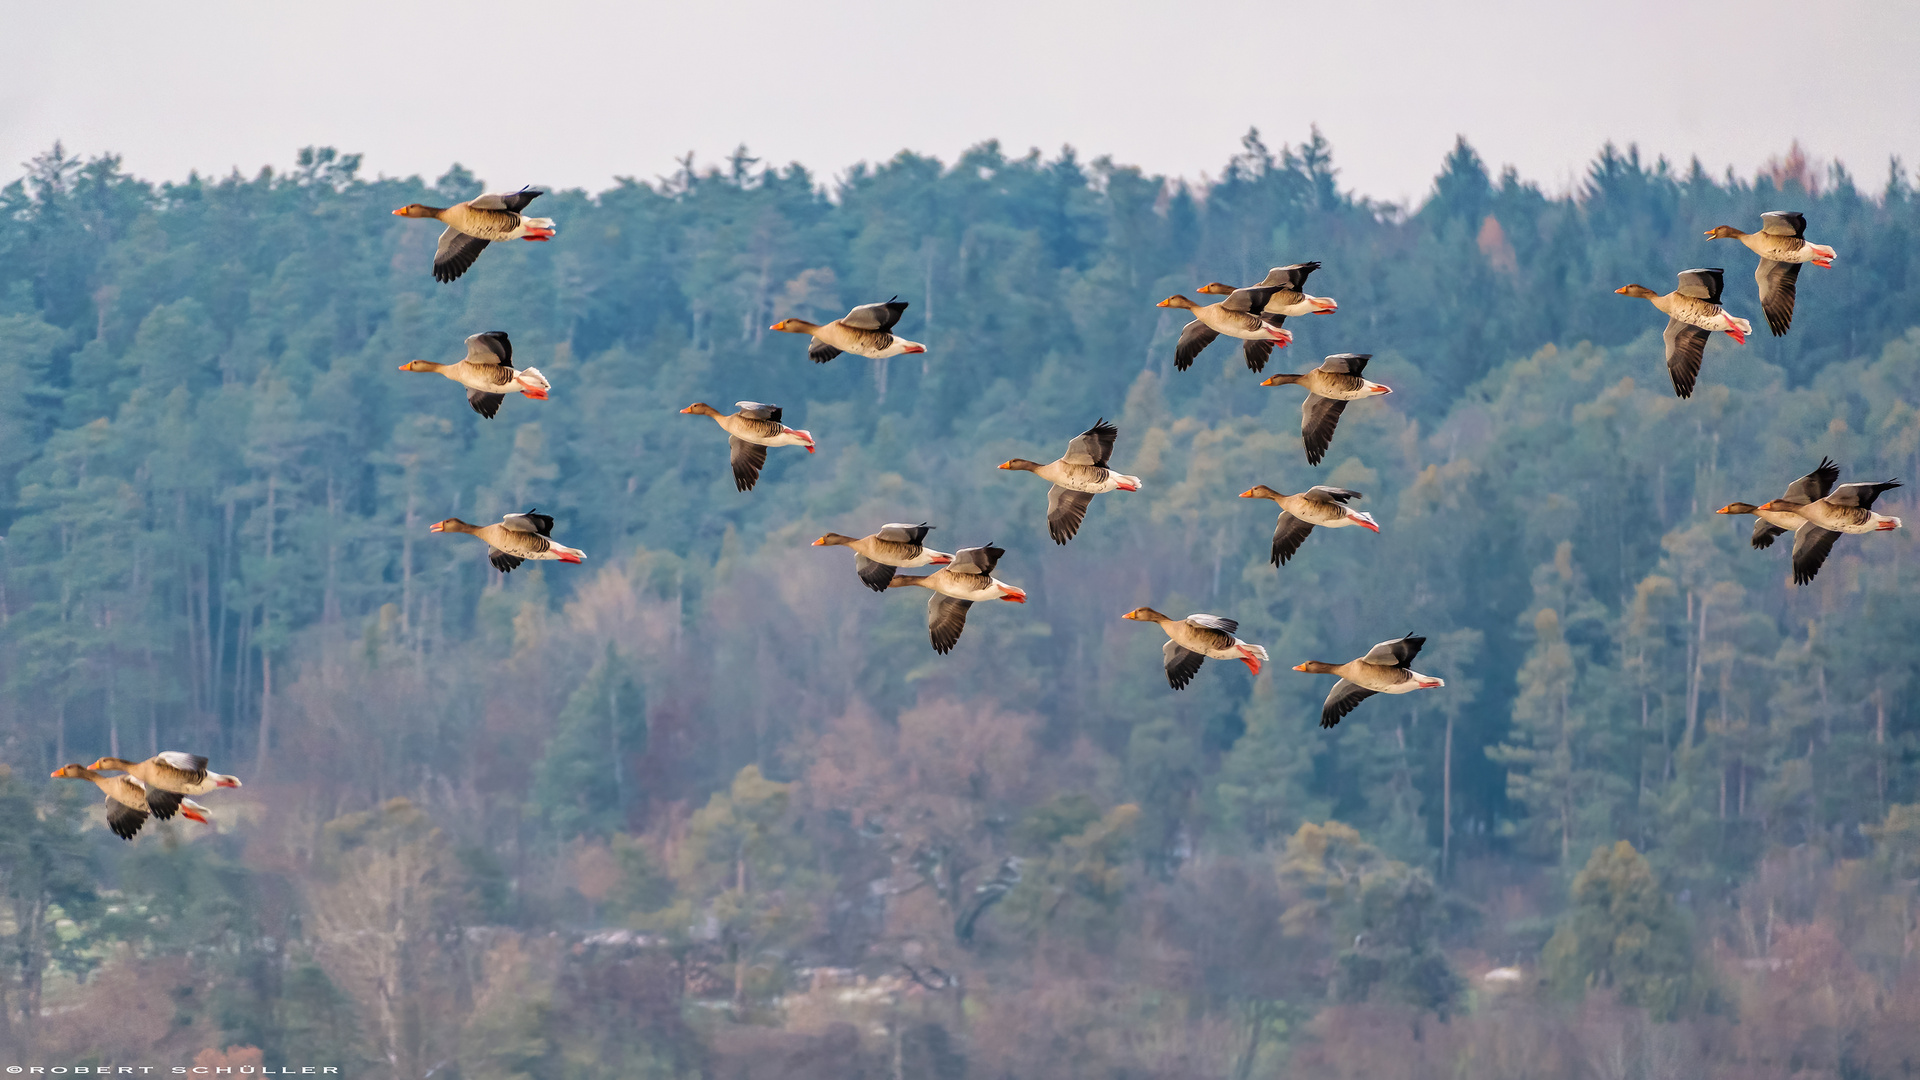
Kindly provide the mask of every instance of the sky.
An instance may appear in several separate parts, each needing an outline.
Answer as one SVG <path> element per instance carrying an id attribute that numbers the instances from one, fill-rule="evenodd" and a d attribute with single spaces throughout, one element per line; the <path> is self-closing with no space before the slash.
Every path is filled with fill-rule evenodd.
<path id="1" fill-rule="evenodd" d="M 435 177 L 457 160 L 495 187 L 607 188 L 617 176 L 666 176 L 685 153 L 714 162 L 741 144 L 769 163 L 801 162 L 823 179 L 907 149 L 946 159 L 991 138 L 1012 154 L 1061 148 L 1188 179 L 1218 173 L 1250 126 L 1271 146 L 1301 141 L 1315 123 L 1332 143 L 1343 186 L 1386 201 L 1418 202 L 1457 135 L 1465 135 L 1493 169 L 1508 164 L 1555 193 L 1570 188 L 1605 141 L 1747 174 L 1797 139 L 1816 159 L 1845 161 L 1871 190 L 1884 183 L 1890 154 L 1920 166 L 1920 5 L 1909 0 L 1516 2 L 1168 3 L 1133 0 L 922 3 L 911 0 L 701 0 L 689 4 L 348 1 L 298 5 L 241 0 L 69 0 L 8 6 L 10 49 L 0 72 L 0 181 L 58 140 L 76 154 L 119 153 L 134 174 L 159 180 L 288 166 L 302 145 L 364 153 L 364 174 Z"/>

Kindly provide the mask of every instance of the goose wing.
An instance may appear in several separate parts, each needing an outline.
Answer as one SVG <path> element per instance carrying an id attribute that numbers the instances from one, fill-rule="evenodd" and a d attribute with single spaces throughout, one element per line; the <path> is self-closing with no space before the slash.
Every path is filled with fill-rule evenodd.
<path id="1" fill-rule="evenodd" d="M 1171 688 L 1175 690 L 1182 690 L 1189 684 L 1206 659 L 1204 655 L 1184 648 L 1169 639 L 1163 646 L 1164 669 Z"/>
<path id="2" fill-rule="evenodd" d="M 1333 727 L 1367 698 L 1374 695 L 1376 691 L 1366 689 L 1349 680 L 1342 678 L 1334 686 L 1324 701 L 1320 726 L 1324 729 Z"/>
<path id="3" fill-rule="evenodd" d="M 1689 398 L 1694 388 L 1700 368 L 1704 349 L 1712 333 L 1702 328 L 1671 318 L 1663 334 L 1666 362 L 1676 395 L 1683 399 Z"/>
<path id="4" fill-rule="evenodd" d="M 523 513 L 505 515 L 501 523 L 503 527 L 512 532 L 536 535 L 544 537 L 550 537 L 554 520 L 551 516 L 538 513 L 534 508 Z"/>
<path id="5" fill-rule="evenodd" d="M 1200 613 L 1196 613 L 1187 617 L 1184 621 L 1198 628 L 1229 634 L 1233 634 L 1237 631 L 1239 624 L 1233 619 Z"/>
<path id="6" fill-rule="evenodd" d="M 875 331 L 889 331 L 898 321 L 909 305 L 895 296 L 887 302 L 862 305 L 854 308 L 839 321 L 853 329 Z"/>
<path id="7" fill-rule="evenodd" d="M 164 751 L 154 756 L 155 760 L 168 767 L 187 775 L 189 780 L 196 783 L 205 779 L 210 759 L 203 756 L 179 751 Z"/>
<path id="8" fill-rule="evenodd" d="M 1774 261 L 1762 258 L 1759 262 L 1754 275 L 1758 288 L 1761 307 L 1773 336 L 1783 336 L 1791 326 L 1795 306 L 1797 278 L 1801 264 Z"/>
<path id="9" fill-rule="evenodd" d="M 1883 482 L 1873 483 L 1852 483 L 1838 486 L 1827 495 L 1825 501 L 1834 506 L 1856 507 L 1870 511 L 1878 497 L 1886 491 L 1903 486 L 1897 479 Z"/>
<path id="10" fill-rule="evenodd" d="M 1049 490 L 1047 519 L 1050 536 L 1056 544 L 1064 545 L 1076 534 L 1082 523 L 1093 498 L 1092 494 L 1073 490 L 1054 485 Z"/>
<path id="11" fill-rule="evenodd" d="M 466 362 L 475 365 L 511 365 L 512 349 L 508 333 L 501 331 L 490 331 L 471 335 L 464 340 L 467 347 Z"/>
<path id="12" fill-rule="evenodd" d="M 437 282 L 450 283 L 464 274 L 488 244 L 488 240 L 471 236 L 449 226 L 441 235 L 437 245 L 433 266 L 433 276 Z"/>
<path id="13" fill-rule="evenodd" d="M 841 354 L 843 351 L 816 338 L 811 340 L 808 349 L 808 358 L 815 363 L 824 363 L 829 362 Z"/>
<path id="14" fill-rule="evenodd" d="M 1785 497 L 1795 502 L 1812 502 L 1827 496 L 1839 474 L 1839 466 L 1824 455 L 1822 461 L 1815 470 L 1793 482 L 1786 490 Z"/>
<path id="15" fill-rule="evenodd" d="M 146 793 L 148 808 L 152 816 L 161 820 L 170 820 L 178 811 L 184 796 L 178 793 L 167 791 L 148 785 Z"/>
<path id="16" fill-rule="evenodd" d="M 125 840 L 132 840 L 142 827 L 149 815 L 146 811 L 121 803 L 109 797 L 106 801 L 106 820 L 111 832 Z"/>
<path id="17" fill-rule="evenodd" d="M 1243 354 L 1247 365 L 1250 370 L 1257 373 L 1262 371 L 1272 355 L 1275 342 L 1269 339 L 1245 339 L 1242 344 Z M 1269 316 L 1266 321 L 1276 326 L 1282 321 L 1283 317 Z"/>
<path id="18" fill-rule="evenodd" d="M 933 527 L 924 522 L 917 525 L 906 523 L 889 523 L 882 526 L 875 534 L 877 539 L 888 542 L 918 545 L 924 544 L 926 537 Z"/>
<path id="19" fill-rule="evenodd" d="M 484 418 L 489 419 L 495 418 L 505 399 L 505 395 L 469 388 L 466 397 L 473 410 Z"/>
<path id="20" fill-rule="evenodd" d="M 737 490 L 743 492 L 751 490 L 755 485 L 765 464 L 768 448 L 730 435 L 729 440 L 731 466 Z"/>
<path id="21" fill-rule="evenodd" d="M 871 560 L 865 555 L 856 553 L 855 558 L 856 573 L 869 588 L 877 592 L 886 592 L 897 568 Z"/>
<path id="22" fill-rule="evenodd" d="M 1705 300 L 1713 304 L 1719 304 L 1723 288 L 1724 272 L 1722 268 L 1693 268 L 1681 272 L 1677 275 L 1678 285 L 1675 291 L 1681 295 Z"/>
<path id="23" fill-rule="evenodd" d="M 1279 517 L 1273 536 L 1270 561 L 1276 566 L 1286 564 L 1299 549 L 1315 526 L 1283 510 Z"/>
<path id="24" fill-rule="evenodd" d="M 764 403 L 749 401 L 739 401 L 735 403 L 740 415 L 749 419 L 781 421 L 783 412 L 782 407 L 776 404 Z"/>
<path id="25" fill-rule="evenodd" d="M 545 192 L 524 187 L 518 191 L 509 193 L 492 193 L 484 194 L 470 201 L 469 205 L 474 209 L 519 212 Z"/>
<path id="26" fill-rule="evenodd" d="M 1362 375 L 1373 354 L 1344 353 L 1327 356 L 1319 367 L 1320 370 L 1336 374 Z"/>
<path id="27" fill-rule="evenodd" d="M 961 574 L 991 575 L 997 566 L 997 561 L 1005 554 L 1005 550 L 991 545 L 977 547 L 961 548 L 954 552 L 952 561 L 947 568 L 950 573 Z"/>
<path id="28" fill-rule="evenodd" d="M 1072 440 L 1061 460 L 1069 464 L 1107 467 L 1110 456 L 1117 437 L 1117 428 L 1102 418 L 1095 425 Z"/>
<path id="29" fill-rule="evenodd" d="M 1347 403 L 1343 400 L 1327 398 L 1309 394 L 1302 405 L 1302 430 L 1307 459 L 1311 465 L 1319 465 L 1330 445 L 1340 417 Z"/>
<path id="30" fill-rule="evenodd" d="M 1810 583 L 1820 570 L 1841 533 L 1820 528 L 1808 522 L 1796 531 L 1791 557 L 1794 585 L 1804 585 Z"/>
<path id="31" fill-rule="evenodd" d="M 1329 486 L 1314 486 L 1304 493 L 1304 497 L 1318 502 L 1344 505 L 1351 500 L 1364 498 L 1363 494 L 1354 490 Z"/>
<path id="32" fill-rule="evenodd" d="M 1260 284 L 1264 286 L 1276 287 L 1283 290 L 1297 292 L 1303 291 L 1305 282 L 1312 273 L 1322 266 L 1318 261 L 1272 268 Z"/>
<path id="33" fill-rule="evenodd" d="M 1218 336 L 1217 332 L 1196 319 L 1184 328 L 1177 342 L 1175 356 L 1175 366 L 1177 370 L 1184 371 L 1191 367 L 1200 352 L 1213 342 Z"/>
<path id="34" fill-rule="evenodd" d="M 944 655 L 952 650 L 963 632 L 968 611 L 974 602 L 936 593 L 929 598 L 927 618 L 931 642 L 935 652 Z"/>
<path id="35" fill-rule="evenodd" d="M 1776 526 L 1762 519 L 1756 519 L 1750 542 L 1753 549 L 1760 550 L 1770 548 L 1777 538 L 1787 531 Z"/>
<path id="36" fill-rule="evenodd" d="M 1378 643 L 1361 659 L 1365 662 L 1379 666 L 1406 667 L 1410 665 L 1417 656 L 1424 645 L 1426 638 L 1409 634 L 1400 639 L 1395 639 Z"/>
<path id="37" fill-rule="evenodd" d="M 1804 238 L 1806 219 L 1802 213 L 1795 211 L 1774 211 L 1761 214 L 1763 224 L 1761 232 L 1769 234 L 1799 238 Z"/>
<path id="38" fill-rule="evenodd" d="M 1271 296 L 1280 290 L 1276 287 L 1262 285 L 1236 289 L 1219 305 L 1225 311 L 1248 314 L 1258 314 L 1262 312 Z"/>
<path id="39" fill-rule="evenodd" d="M 489 547 L 489 560 L 496 570 L 502 573 L 509 573 L 524 562 L 523 558 L 506 553 L 495 548 Z"/>

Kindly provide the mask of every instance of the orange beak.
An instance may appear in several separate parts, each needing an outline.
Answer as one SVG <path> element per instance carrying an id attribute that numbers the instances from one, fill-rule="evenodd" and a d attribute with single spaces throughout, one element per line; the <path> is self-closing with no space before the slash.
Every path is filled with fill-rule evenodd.
<path id="1" fill-rule="evenodd" d="M 1725 506 L 1715 511 L 1716 514 L 1728 514 L 1732 512 L 1730 506 Z"/>
<path id="2" fill-rule="evenodd" d="M 1303 672 L 1307 670 L 1307 665 L 1304 663 L 1295 666 L 1292 670 L 1299 672 Z"/>
<path id="3" fill-rule="evenodd" d="M 50 774 L 50 778 L 62 778 L 63 772 L 65 770 L 55 770 Z"/>
<path id="4" fill-rule="evenodd" d="M 811 546 L 825 546 L 827 538 L 823 537 L 813 542 Z"/>
<path id="5" fill-rule="evenodd" d="M 1013 469 L 1011 461 L 1008 461 L 996 467 L 1003 470 Z"/>
<path id="6" fill-rule="evenodd" d="M 1164 300 L 1154 305 L 1157 307 L 1169 307 L 1170 305 L 1169 301 Z"/>
<path id="7" fill-rule="evenodd" d="M 1628 288 L 1623 286 L 1614 290 L 1615 294 L 1624 295 L 1628 293 Z"/>
<path id="8" fill-rule="evenodd" d="M 768 330 L 777 331 L 781 330 L 784 325 L 784 321 L 780 323 L 772 324 Z"/>
<path id="9" fill-rule="evenodd" d="M 392 211 L 392 214 L 396 216 L 405 216 L 405 207 Z"/>
<path id="10" fill-rule="evenodd" d="M 1243 498 L 1251 498 L 1256 497 L 1255 492 L 1251 489 L 1241 493 L 1238 497 Z"/>
<path id="11" fill-rule="evenodd" d="M 1381 395 L 1388 394 L 1392 392 L 1391 388 L 1383 385 L 1376 385 L 1374 392 Z"/>
<path id="12" fill-rule="evenodd" d="M 678 411 L 683 414 L 690 414 L 694 412 L 694 410 L 692 407 L 688 407 Z"/>
<path id="13" fill-rule="evenodd" d="M 443 527 L 441 523 L 435 523 L 429 526 L 429 531 L 433 533 L 438 533 L 443 531 Z"/>

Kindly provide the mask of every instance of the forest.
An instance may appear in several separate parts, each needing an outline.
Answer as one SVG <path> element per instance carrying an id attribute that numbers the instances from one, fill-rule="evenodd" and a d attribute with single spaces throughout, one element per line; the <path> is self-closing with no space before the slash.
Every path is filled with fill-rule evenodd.
<path id="1" fill-rule="evenodd" d="M 1252 131 L 1216 174 L 1182 181 L 1066 149 L 1015 156 L 989 141 L 949 163 L 909 152 L 829 178 L 736 153 L 662 177 L 544 195 L 553 242 L 497 245 L 453 285 L 430 277 L 436 230 L 389 212 L 536 184 L 540 177 L 367 178 L 356 154 L 309 147 L 287 168 L 158 184 L 54 146 L 0 192 L 0 553 L 0 1047 L 20 1062 L 329 1065 L 362 1077 L 1054 1080 L 1888 1078 L 1920 1076 L 1919 576 L 1908 531 L 1843 538 L 1811 585 L 1791 585 L 1785 543 L 1754 551 L 1729 501 L 1763 502 L 1831 456 L 1847 481 L 1920 478 L 1920 195 L 1901 161 L 1869 178 L 1787 148 L 1748 175 L 1603 147 L 1572 191 L 1551 192 L 1457 143 L 1417 207 L 1348 190 L 1319 131 L 1276 149 Z M 1227 340 L 1177 372 L 1169 295 L 1311 259 L 1338 313 L 1295 318 L 1268 374 L 1359 351 L 1393 395 L 1351 406 L 1321 467 L 1301 454 L 1299 392 L 1262 386 Z M 1612 290 L 1725 265 L 1729 309 L 1760 322 L 1749 251 L 1702 232 L 1796 209 L 1837 263 L 1803 272 L 1791 333 L 1712 342 L 1690 401 L 1668 386 L 1657 312 Z M 822 533 L 867 534 L 889 521 L 931 522 L 939 549 L 997 543 L 1026 604 L 979 604 L 950 656 L 929 649 L 922 592 L 870 593 Z M 205 797 L 215 823 L 154 822 L 131 844 L 107 832 L 93 786 L 42 779 L 65 763 L 173 749 L 204 754 L 247 786 Z M 997 463 L 1051 459 L 1099 417 L 1120 429 L 1112 462 L 1144 487 L 1098 498 L 1071 545 L 1050 542 L 1043 484 Z M 1289 670 L 1413 631 L 1445 689 L 1371 700 L 1333 729 L 1318 727 L 1329 680 Z M 553 388 L 483 420 L 448 382 L 395 371 L 498 329 Z M 1274 659 L 1260 674 L 1215 660 L 1181 693 L 1161 673 L 1160 633 L 1119 618 L 1135 606 L 1229 616 Z M 897 294 L 924 355 L 815 364 L 776 319 L 824 319 Z M 685 405 L 776 402 L 819 450 L 774 449 L 756 489 L 735 491 L 721 433 Z M 1318 530 L 1285 567 L 1268 562 L 1274 508 L 1240 491 L 1352 487 L 1381 530 Z M 426 526 L 538 508 L 588 561 L 495 571 L 474 542 Z M 1909 485 L 1876 507 L 1917 522 Z"/>

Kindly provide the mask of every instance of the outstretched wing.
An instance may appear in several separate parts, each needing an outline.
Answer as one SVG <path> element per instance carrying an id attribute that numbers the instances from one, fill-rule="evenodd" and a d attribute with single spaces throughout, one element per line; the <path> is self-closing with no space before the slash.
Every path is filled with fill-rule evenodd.
<path id="1" fill-rule="evenodd" d="M 1206 659 L 1202 654 L 1188 650 L 1169 639 L 1163 646 L 1164 667 L 1171 689 L 1182 690 L 1189 684 Z"/>
<path id="2" fill-rule="evenodd" d="M 1318 261 L 1271 268 L 1266 277 L 1260 284 L 1296 292 L 1303 291 L 1305 283 L 1311 273 L 1320 268 Z"/>
<path id="3" fill-rule="evenodd" d="M 1666 361 L 1676 395 L 1683 399 L 1689 398 L 1694 388 L 1700 368 L 1704 349 L 1712 332 L 1671 318 L 1664 333 Z"/>
<path id="4" fill-rule="evenodd" d="M 1302 431 L 1307 459 L 1311 465 L 1319 465 L 1330 445 L 1338 422 L 1347 402 L 1309 394 L 1302 405 Z"/>
<path id="5" fill-rule="evenodd" d="M 916 525 L 909 523 L 887 523 L 877 531 L 876 537 L 883 541 L 919 545 L 924 544 L 927 534 L 934 528 L 925 522 Z"/>
<path id="6" fill-rule="evenodd" d="M 1406 667 L 1410 665 L 1420 652 L 1426 640 L 1424 637 L 1410 635 L 1401 638 L 1378 643 L 1362 658 L 1365 662 L 1380 666 Z"/>
<path id="7" fill-rule="evenodd" d="M 1809 523 L 1796 530 L 1792 553 L 1792 568 L 1794 585 L 1804 585 L 1810 583 L 1820 570 L 1841 533 L 1820 528 Z"/>
<path id="8" fill-rule="evenodd" d="M 886 592 L 896 572 L 894 567 L 874 561 L 863 555 L 856 553 L 855 558 L 856 573 L 869 588 L 877 592 Z"/>
<path id="9" fill-rule="evenodd" d="M 1250 314 L 1257 314 L 1263 311 L 1268 301 L 1279 289 L 1275 287 L 1260 285 L 1235 290 L 1219 305 L 1223 311 Z"/>
<path id="10" fill-rule="evenodd" d="M 1216 331 L 1197 320 L 1188 324 L 1181 333 L 1176 346 L 1175 359 L 1176 370 L 1184 371 L 1191 367 L 1198 354 L 1215 340 L 1218 335 Z"/>
<path id="11" fill-rule="evenodd" d="M 824 363 L 829 362 L 841 354 L 841 350 L 816 338 L 811 341 L 808 350 L 808 358 L 816 363 Z"/>
<path id="12" fill-rule="evenodd" d="M 1072 439 L 1062 460 L 1070 464 L 1106 467 L 1117 437 L 1117 428 L 1100 418 L 1094 426 Z"/>
<path id="13" fill-rule="evenodd" d="M 1302 520 L 1287 512 L 1282 512 L 1279 516 L 1272 542 L 1271 563 L 1276 566 L 1287 563 L 1298 550 L 1314 527 L 1311 523 Z"/>
<path id="14" fill-rule="evenodd" d="M 932 646 L 936 653 L 944 655 L 952 650 L 963 632 L 968 611 L 974 602 L 937 594 L 930 597 L 928 608 L 928 624 Z"/>
<path id="15" fill-rule="evenodd" d="M 1794 211 L 1774 211 L 1761 214 L 1763 224 L 1762 233 L 1800 238 L 1804 237 L 1806 221 L 1802 213 Z"/>
<path id="16" fill-rule="evenodd" d="M 1811 502 L 1823 498 L 1831 491 L 1839 473 L 1839 466 L 1824 455 L 1822 461 L 1816 469 L 1792 483 L 1786 490 L 1785 497 L 1793 502 Z"/>
<path id="17" fill-rule="evenodd" d="M 1344 353 L 1327 356 L 1319 367 L 1323 371 L 1338 374 L 1362 375 L 1373 354 Z"/>
<path id="18" fill-rule="evenodd" d="M 781 421 L 783 412 L 782 407 L 776 404 L 764 403 L 749 401 L 739 401 L 735 403 L 740 415 L 751 419 Z"/>
<path id="19" fill-rule="evenodd" d="M 1305 497 L 1318 502 L 1327 503 L 1336 503 L 1344 505 L 1351 500 L 1364 498 L 1363 494 L 1354 490 L 1329 486 L 1314 486 L 1304 493 Z"/>
<path id="20" fill-rule="evenodd" d="M 1077 533 L 1093 498 L 1092 494 L 1073 490 L 1054 485 L 1049 490 L 1047 519 L 1050 536 L 1056 544 L 1064 545 Z"/>
<path id="21" fill-rule="evenodd" d="M 766 447 L 729 435 L 730 461 L 737 490 L 743 492 L 751 490 L 755 485 L 765 464 L 767 452 Z"/>
<path id="22" fill-rule="evenodd" d="M 1705 300 L 1713 304 L 1719 304 L 1723 288 L 1724 272 L 1722 268 L 1694 268 L 1679 272 L 1677 292 L 1682 295 Z"/>
<path id="23" fill-rule="evenodd" d="M 1757 550 L 1763 550 L 1771 547 L 1777 538 L 1787 531 L 1761 519 L 1756 519 L 1751 538 L 1751 547 Z"/>
<path id="24" fill-rule="evenodd" d="M 1889 490 L 1903 486 L 1897 479 L 1883 482 L 1873 483 L 1852 483 L 1838 486 L 1826 497 L 1826 501 L 1834 506 L 1853 507 L 1871 510 L 1879 495 Z"/>
<path id="25" fill-rule="evenodd" d="M 500 573 L 509 573 L 524 562 L 522 558 L 489 547 L 489 561 Z"/>
<path id="26" fill-rule="evenodd" d="M 470 201 L 469 205 L 475 209 L 486 210 L 501 210 L 519 212 L 545 192 L 524 187 L 518 191 L 509 193 L 492 193 L 484 194 Z"/>
<path id="27" fill-rule="evenodd" d="M 150 785 L 147 789 L 146 796 L 149 812 L 156 818 L 169 821 L 178 811 L 184 796 L 178 793 L 161 790 Z"/>
<path id="28" fill-rule="evenodd" d="M 448 284 L 463 275 L 488 244 L 488 240 L 477 238 L 448 227 L 440 236 L 436 250 L 433 266 L 433 275 L 436 281 Z"/>
<path id="29" fill-rule="evenodd" d="M 487 419 L 494 419 L 505 399 L 505 394 L 496 394 L 474 389 L 469 389 L 466 397 L 475 412 Z"/>
<path id="30" fill-rule="evenodd" d="M 1376 693 L 1344 678 L 1337 682 L 1324 702 L 1320 726 L 1324 729 L 1334 727 L 1361 702 Z"/>
<path id="31" fill-rule="evenodd" d="M 1270 339 L 1247 339 L 1243 341 L 1243 354 L 1247 365 L 1250 370 L 1257 373 L 1262 371 L 1272 355 L 1275 342 Z M 1269 322 L 1277 322 L 1279 317 L 1271 317 Z"/>
<path id="32" fill-rule="evenodd" d="M 549 537 L 555 519 L 551 516 L 538 513 L 536 509 L 530 509 L 524 513 L 504 515 L 501 525 L 511 531 Z"/>
<path id="33" fill-rule="evenodd" d="M 505 365 L 511 363 L 512 351 L 509 335 L 503 331 L 491 331 L 471 335 L 464 340 L 467 347 L 466 362 L 477 365 Z"/>
<path id="34" fill-rule="evenodd" d="M 897 323 L 909 304 L 895 297 L 887 302 L 856 306 L 840 321 L 848 327 L 861 330 L 888 331 Z"/>
<path id="35" fill-rule="evenodd" d="M 113 833 L 125 840 L 131 840 L 140 830 L 149 816 L 147 812 L 124 804 L 110 798 L 106 802 L 106 819 L 108 826 Z"/>
<path id="36" fill-rule="evenodd" d="M 998 559 L 1005 554 L 1005 550 L 991 545 L 977 547 L 961 548 L 954 552 L 951 562 L 948 567 L 949 572 L 983 575 L 991 575 L 997 565 Z"/>
<path id="37" fill-rule="evenodd" d="M 1760 259 L 1755 274 L 1762 309 L 1773 336 L 1783 336 L 1791 326 L 1795 303 L 1797 279 L 1801 264 Z"/>

